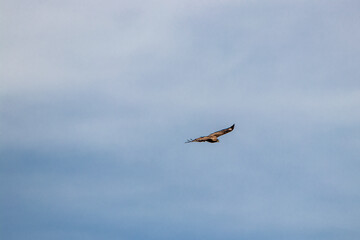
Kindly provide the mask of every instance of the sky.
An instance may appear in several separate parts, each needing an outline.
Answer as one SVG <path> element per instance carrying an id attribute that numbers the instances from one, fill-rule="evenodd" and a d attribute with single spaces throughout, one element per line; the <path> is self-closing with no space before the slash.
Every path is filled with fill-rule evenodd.
<path id="1" fill-rule="evenodd" d="M 314 1 L 310 0 L 248 0 L 200 1 L 180 0 L 118 1 L 80 0 L 46 1 L 2 0 L 0 13 L 1 31 L 0 82 L 0 238 L 10 240 L 114 239 L 119 240 L 183 239 L 322 240 L 360 240 L 360 26 L 360 3 L 355 0 Z M 221 138 L 219 143 L 184 143 L 186 139 L 199 137 L 233 125 L 235 130 Z"/>

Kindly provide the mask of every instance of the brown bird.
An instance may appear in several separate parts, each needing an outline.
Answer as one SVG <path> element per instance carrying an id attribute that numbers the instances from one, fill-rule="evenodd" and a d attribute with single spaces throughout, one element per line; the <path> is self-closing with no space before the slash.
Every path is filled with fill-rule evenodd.
<path id="1" fill-rule="evenodd" d="M 190 139 L 186 142 L 184 143 L 199 142 L 208 142 L 212 143 L 219 142 L 218 137 L 219 137 L 232 131 L 234 130 L 235 125 L 234 123 L 231 127 L 223 129 L 219 131 L 213 133 L 207 136 L 200 137 L 195 139 Z"/>

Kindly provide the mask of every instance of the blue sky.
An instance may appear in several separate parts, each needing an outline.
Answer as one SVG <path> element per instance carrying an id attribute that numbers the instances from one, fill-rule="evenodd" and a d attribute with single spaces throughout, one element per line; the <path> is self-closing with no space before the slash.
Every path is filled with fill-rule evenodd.
<path id="1" fill-rule="evenodd" d="M 1 135 L 0 188 L 0 233 L 2 239 L 125 239 L 326 239 L 360 239 L 360 233 L 360 80 L 360 18 L 358 1 L 271 0 L 267 1 L 122 1 L 26 1 L 2 1 L 1 14 L 1 87 L 0 125 Z M 220 143 L 212 144 L 204 143 L 184 144 L 185 139 L 199 137 L 236 123 L 234 132 L 220 138 Z"/>

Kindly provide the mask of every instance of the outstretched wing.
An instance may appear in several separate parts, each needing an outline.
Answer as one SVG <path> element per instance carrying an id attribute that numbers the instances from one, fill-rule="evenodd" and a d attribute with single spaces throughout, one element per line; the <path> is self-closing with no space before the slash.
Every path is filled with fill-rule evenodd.
<path id="1" fill-rule="evenodd" d="M 205 137 L 201 137 L 194 139 L 190 139 L 185 142 L 185 143 L 198 142 L 204 142 L 208 140 L 210 138 L 207 136 L 203 136 Z"/>
<path id="2" fill-rule="evenodd" d="M 235 125 L 234 123 L 231 127 L 223 129 L 219 131 L 213 133 L 208 136 L 213 136 L 217 137 L 221 136 L 230 132 L 234 129 Z"/>

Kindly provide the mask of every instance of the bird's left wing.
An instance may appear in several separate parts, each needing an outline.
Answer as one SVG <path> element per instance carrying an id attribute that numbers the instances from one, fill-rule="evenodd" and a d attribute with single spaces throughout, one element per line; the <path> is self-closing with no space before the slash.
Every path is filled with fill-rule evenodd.
<path id="1" fill-rule="evenodd" d="M 231 127 L 223 129 L 219 131 L 213 133 L 208 136 L 213 136 L 218 137 L 228 133 L 232 131 L 233 131 L 233 130 L 235 126 L 235 125 L 234 123 Z"/>

